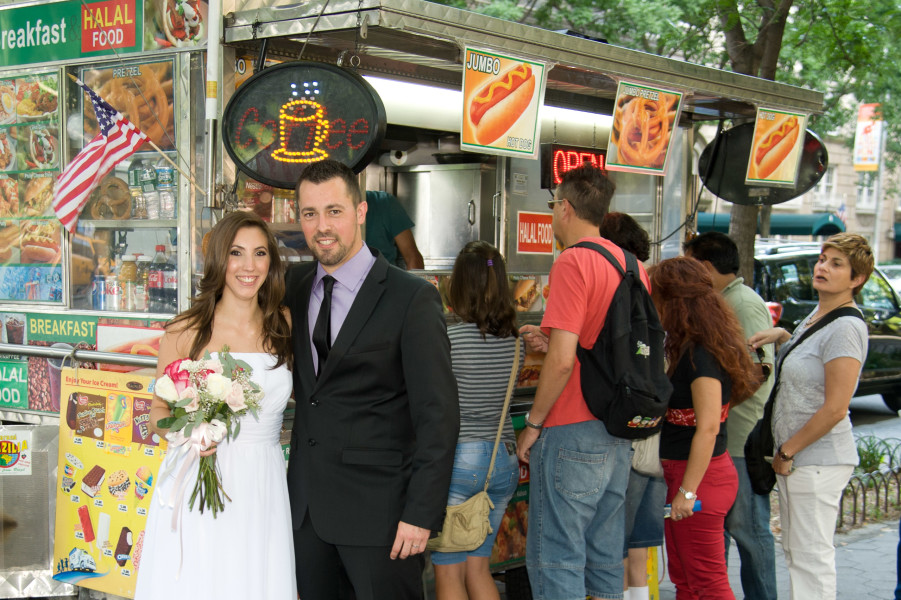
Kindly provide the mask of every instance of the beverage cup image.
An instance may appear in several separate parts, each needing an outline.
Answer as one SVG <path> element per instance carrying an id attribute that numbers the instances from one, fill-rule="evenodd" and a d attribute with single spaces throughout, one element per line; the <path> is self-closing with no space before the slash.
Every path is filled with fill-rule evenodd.
<path id="1" fill-rule="evenodd" d="M 61 372 L 66 358 L 48 358 L 48 372 L 50 383 L 50 394 L 51 410 L 55 412 L 59 412 L 61 403 L 60 394 Z M 52 348 L 63 349 L 70 352 L 74 349 L 71 345 L 64 343 L 56 343 L 51 346 Z"/>
<path id="2" fill-rule="evenodd" d="M 24 343 L 24 331 L 25 327 L 24 318 L 21 316 L 7 316 L 6 319 L 5 324 L 7 336 L 7 342 L 11 344 L 18 344 L 20 345 Z"/>

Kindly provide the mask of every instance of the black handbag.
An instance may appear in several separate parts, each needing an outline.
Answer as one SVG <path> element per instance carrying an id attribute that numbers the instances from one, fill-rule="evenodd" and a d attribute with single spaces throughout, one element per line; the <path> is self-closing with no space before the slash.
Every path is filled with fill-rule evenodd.
<path id="1" fill-rule="evenodd" d="M 775 382 L 764 408 L 764 415 L 756 424 L 747 438 L 744 448 L 746 465 L 752 489 L 758 495 L 768 495 L 774 487 L 776 482 L 776 474 L 772 467 L 772 462 L 775 446 L 775 442 L 772 430 L 772 423 L 774 404 L 778 391 L 780 381 L 779 377 L 781 366 L 790 352 L 797 347 L 808 337 L 818 330 L 839 317 L 846 316 L 853 316 L 864 319 L 858 308 L 850 307 L 843 307 L 831 311 L 804 332 L 794 344 L 788 348 L 784 354 L 778 358 L 775 370 Z"/>

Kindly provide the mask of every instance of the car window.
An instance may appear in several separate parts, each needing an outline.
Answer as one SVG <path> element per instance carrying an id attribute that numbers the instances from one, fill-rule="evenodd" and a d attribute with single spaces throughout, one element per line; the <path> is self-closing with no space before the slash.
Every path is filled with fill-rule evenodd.
<path id="1" fill-rule="evenodd" d="M 783 301 L 790 298 L 798 300 L 815 300 L 814 293 L 812 286 L 812 273 L 810 263 L 803 258 L 778 264 L 775 275 L 777 280 L 773 282 L 774 301 Z"/>
<path id="2" fill-rule="evenodd" d="M 897 308 L 893 292 L 891 286 L 882 276 L 878 271 L 874 271 L 870 278 L 864 285 L 860 293 L 860 302 L 861 306 L 871 309 L 896 310 Z"/>

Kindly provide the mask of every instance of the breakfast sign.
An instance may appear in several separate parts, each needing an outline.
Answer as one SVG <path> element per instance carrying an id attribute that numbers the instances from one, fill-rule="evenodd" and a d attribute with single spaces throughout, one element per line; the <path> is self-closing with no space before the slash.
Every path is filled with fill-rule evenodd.
<path id="1" fill-rule="evenodd" d="M 226 150 L 239 168 L 255 180 L 278 188 L 293 189 L 301 172 L 310 164 L 328 158 L 340 161 L 359 173 L 373 159 L 385 135 L 386 117 L 382 101 L 370 84 L 354 72 L 324 63 L 297 61 L 272 66 L 258 72 L 241 85 L 226 107 L 223 116 L 223 141 Z"/>

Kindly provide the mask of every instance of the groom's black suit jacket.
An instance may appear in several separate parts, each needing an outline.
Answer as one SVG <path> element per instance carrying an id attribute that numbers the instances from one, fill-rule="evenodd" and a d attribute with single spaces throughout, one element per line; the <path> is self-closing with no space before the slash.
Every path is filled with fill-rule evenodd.
<path id="1" fill-rule="evenodd" d="M 289 271 L 286 303 L 291 309 L 294 334 L 294 391 L 296 407 L 288 472 L 288 483 L 294 529 L 299 528 L 307 510 L 317 535 L 328 544 L 359 546 L 392 546 L 399 521 L 435 531 L 442 527 L 459 427 L 459 410 L 456 383 L 451 369 L 450 350 L 439 294 L 433 285 L 391 265 L 375 250 L 376 261 L 365 279 L 338 334 L 318 380 L 315 375 L 308 322 L 308 307 L 317 263 L 304 264 Z"/>

